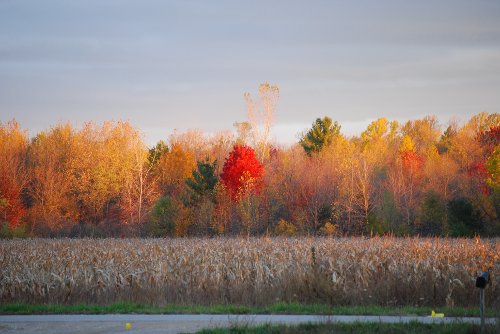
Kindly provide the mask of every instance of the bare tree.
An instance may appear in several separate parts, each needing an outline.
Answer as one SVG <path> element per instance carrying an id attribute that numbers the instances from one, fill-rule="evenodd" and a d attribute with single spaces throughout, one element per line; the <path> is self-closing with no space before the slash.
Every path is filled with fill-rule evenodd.
<path id="1" fill-rule="evenodd" d="M 244 95 L 247 106 L 247 109 L 249 121 L 251 127 L 253 140 L 258 159 L 262 161 L 268 159 L 269 155 L 269 135 L 273 120 L 274 115 L 279 97 L 279 87 L 276 85 L 272 85 L 267 82 L 259 85 L 259 91 L 260 103 L 256 103 L 252 98 L 250 93 L 245 93 Z"/>

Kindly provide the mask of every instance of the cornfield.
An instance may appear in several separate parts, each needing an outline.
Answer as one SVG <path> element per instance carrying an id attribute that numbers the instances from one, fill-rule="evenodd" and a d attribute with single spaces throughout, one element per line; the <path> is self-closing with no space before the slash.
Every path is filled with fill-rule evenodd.
<path id="1" fill-rule="evenodd" d="M 488 269 L 493 280 L 486 290 L 488 306 L 500 307 L 500 243 L 498 239 L 478 239 L 400 238 L 388 237 L 360 238 L 260 238 L 240 239 L 236 238 L 162 239 L 62 239 L 0 240 L 0 302 L 61 303 L 97 303 L 106 304 L 118 301 L 127 301 L 157 305 L 173 303 L 194 304 L 214 304 L 229 303 L 245 305 L 259 305 L 279 302 L 328 303 L 334 305 L 388 305 L 477 306 L 478 300 L 475 279 L 479 272 Z"/>

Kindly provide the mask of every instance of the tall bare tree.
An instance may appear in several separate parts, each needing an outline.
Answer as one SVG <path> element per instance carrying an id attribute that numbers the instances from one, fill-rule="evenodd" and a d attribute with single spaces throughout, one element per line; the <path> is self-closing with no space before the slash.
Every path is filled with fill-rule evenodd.
<path id="1" fill-rule="evenodd" d="M 255 150 L 260 161 L 268 160 L 269 156 L 269 135 L 279 97 L 279 86 L 267 83 L 259 84 L 259 93 L 260 103 L 256 103 L 248 92 L 244 94 L 247 107 L 249 121 L 251 128 Z"/>

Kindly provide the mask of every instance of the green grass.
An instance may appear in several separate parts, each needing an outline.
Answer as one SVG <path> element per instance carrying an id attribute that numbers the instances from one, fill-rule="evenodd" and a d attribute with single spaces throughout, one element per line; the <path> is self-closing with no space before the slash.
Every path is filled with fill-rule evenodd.
<path id="1" fill-rule="evenodd" d="M 366 334 L 371 333 L 430 333 L 436 333 L 441 334 L 448 333 L 452 334 L 471 333 L 480 333 L 480 326 L 469 324 L 423 324 L 415 322 L 404 324 L 361 323 L 344 324 L 336 323 L 326 324 L 305 324 L 296 326 L 274 325 L 266 325 L 254 327 L 249 326 L 228 328 L 224 329 L 208 329 L 198 332 L 198 334 L 239 334 L 277 334 L 282 333 L 286 334 L 311 333 L 337 333 L 341 334 L 354 333 Z M 489 325 L 485 327 L 484 333 L 497 333 L 498 327 Z"/>
<path id="2" fill-rule="evenodd" d="M 433 308 L 429 307 L 394 307 L 372 306 L 333 306 L 317 304 L 305 305 L 298 304 L 278 303 L 267 306 L 216 305 L 212 306 L 192 305 L 179 305 L 153 306 L 123 302 L 106 305 L 72 305 L 42 304 L 0 304 L 0 314 L 124 314 L 128 313 L 153 314 L 307 314 L 330 315 L 414 315 L 421 316 L 430 315 Z M 443 313 L 447 316 L 479 316 L 479 308 L 435 308 L 436 312 Z M 490 308 L 486 310 L 486 315 L 490 317 L 499 316 L 498 312 Z"/>

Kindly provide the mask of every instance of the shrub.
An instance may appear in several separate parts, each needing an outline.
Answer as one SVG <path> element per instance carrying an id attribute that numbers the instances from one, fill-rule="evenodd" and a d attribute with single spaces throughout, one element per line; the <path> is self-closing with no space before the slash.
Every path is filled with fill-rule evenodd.
<path id="1" fill-rule="evenodd" d="M 447 206 L 448 214 L 448 223 L 450 231 L 450 235 L 455 237 L 464 236 L 472 236 L 483 231 L 483 224 L 480 213 L 477 209 L 474 208 L 470 200 L 463 198 L 459 198 L 450 201 Z"/>
<path id="2" fill-rule="evenodd" d="M 322 235 L 331 236 L 337 233 L 337 225 L 327 222 L 320 230 L 320 232 Z"/>
<path id="3" fill-rule="evenodd" d="M 175 232 L 176 222 L 178 218 L 179 214 L 179 210 L 178 206 L 170 196 L 163 196 L 157 201 L 153 207 L 148 223 L 146 225 L 146 234 L 156 237 L 174 236 Z"/>
<path id="4" fill-rule="evenodd" d="M 280 220 L 276 226 L 275 231 L 276 235 L 285 236 L 293 236 L 297 233 L 297 228 L 291 223 L 290 223 L 283 219 L 280 219 Z"/>
<path id="5" fill-rule="evenodd" d="M 443 235 L 446 231 L 446 206 L 440 196 L 436 193 L 431 191 L 426 194 L 422 205 L 420 209 L 418 220 L 418 229 L 422 235 L 427 235 L 438 236 Z"/>
<path id="6" fill-rule="evenodd" d="M 25 225 L 21 224 L 14 227 L 10 227 L 8 222 L 2 222 L 4 223 L 0 223 L 1 227 L 0 228 L 0 238 L 8 239 L 17 238 L 23 238 L 27 237 L 27 233 Z"/>

